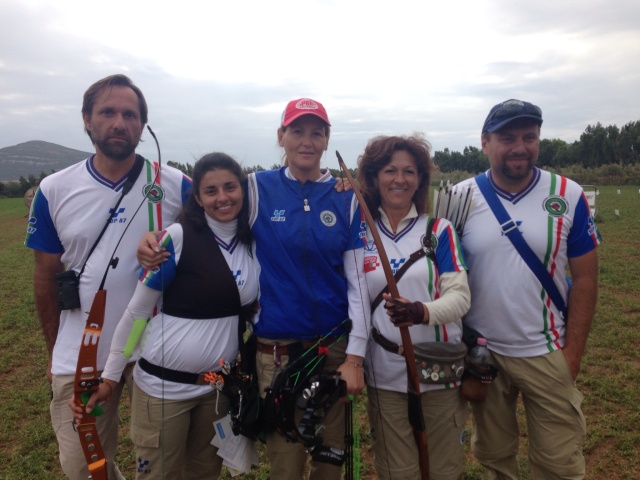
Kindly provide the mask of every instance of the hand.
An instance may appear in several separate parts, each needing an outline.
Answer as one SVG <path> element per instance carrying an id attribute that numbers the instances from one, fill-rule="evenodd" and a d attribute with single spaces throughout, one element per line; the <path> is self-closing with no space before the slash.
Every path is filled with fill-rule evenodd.
<path id="1" fill-rule="evenodd" d="M 112 394 L 113 389 L 118 383 L 107 379 L 104 379 L 102 383 L 99 385 L 98 390 L 93 393 L 85 406 L 77 404 L 73 395 L 69 401 L 69 406 L 73 412 L 76 421 L 81 421 L 85 413 L 90 414 L 97 404 L 100 405 L 109 400 Z"/>
<path id="2" fill-rule="evenodd" d="M 390 321 L 397 327 L 405 327 L 422 324 L 428 321 L 428 312 L 423 303 L 418 301 L 412 302 L 403 297 L 397 298 L 392 298 L 390 294 L 383 294 L 383 297 L 386 301 L 384 307 L 390 317 Z"/>
<path id="3" fill-rule="evenodd" d="M 565 346 L 562 350 L 564 356 L 566 361 L 572 378 L 575 383 L 580 370 L 581 361 L 581 357 L 577 358 L 570 350 L 570 349 Z"/>
<path id="4" fill-rule="evenodd" d="M 336 178 L 337 181 L 334 187 L 337 192 L 349 191 L 353 189 L 353 187 L 350 181 L 346 178 L 341 178 L 343 177 L 339 178 Z"/>
<path id="5" fill-rule="evenodd" d="M 136 254 L 139 263 L 146 269 L 154 270 L 171 255 L 158 245 L 157 238 L 160 232 L 155 231 L 153 232 L 148 232 L 144 234 L 139 243 Z"/>
<path id="6" fill-rule="evenodd" d="M 364 367 L 363 369 L 364 360 L 362 357 L 355 355 L 347 355 L 347 359 L 345 361 L 338 369 L 341 375 L 341 379 L 345 381 L 347 385 L 347 395 L 352 395 L 356 396 L 360 394 L 365 385 L 364 376 Z"/>

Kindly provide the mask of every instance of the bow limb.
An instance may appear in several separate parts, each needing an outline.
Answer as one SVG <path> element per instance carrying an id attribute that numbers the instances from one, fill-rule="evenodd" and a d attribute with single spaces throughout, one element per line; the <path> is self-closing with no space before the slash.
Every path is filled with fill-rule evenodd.
<path id="1" fill-rule="evenodd" d="M 420 397 L 420 385 L 414 351 L 409 329 L 405 327 L 399 327 L 407 370 L 408 383 L 407 388 L 409 407 L 409 421 L 412 427 L 419 454 L 419 462 L 422 480 L 429 480 L 429 464 L 427 442 L 427 437 Z M 336 151 L 339 164 L 346 177 L 350 181 L 365 218 L 367 225 L 376 245 L 390 293 L 393 298 L 399 298 L 400 294 L 385 250 L 374 219 L 360 191 L 342 158 L 338 151 Z"/>
<path id="2" fill-rule="evenodd" d="M 97 369 L 97 351 L 102 328 L 104 322 L 106 302 L 106 290 L 101 289 L 96 292 L 86 323 L 80 348 L 74 383 L 74 399 L 77 405 L 85 405 L 92 392 L 97 391 L 100 381 Z M 98 434 L 95 415 L 100 414 L 94 409 L 93 414 L 87 414 L 83 407 L 82 419 L 75 425 L 92 480 L 108 480 L 106 461 L 105 455 Z"/>

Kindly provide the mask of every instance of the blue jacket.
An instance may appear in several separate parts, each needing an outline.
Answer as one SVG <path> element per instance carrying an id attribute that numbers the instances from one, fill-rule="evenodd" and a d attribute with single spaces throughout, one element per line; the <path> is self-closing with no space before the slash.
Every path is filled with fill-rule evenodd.
<path id="1" fill-rule="evenodd" d="M 256 253 L 260 268 L 260 312 L 255 330 L 258 336 L 273 339 L 308 339 L 325 335 L 348 317 L 347 284 L 343 270 L 343 253 L 362 246 L 363 227 L 358 207 L 352 216 L 352 192 L 336 192 L 334 188 L 336 181 L 327 171 L 318 181 L 302 183 L 287 176 L 287 168 L 277 170 L 259 172 L 249 177 L 250 220 L 256 243 Z"/>

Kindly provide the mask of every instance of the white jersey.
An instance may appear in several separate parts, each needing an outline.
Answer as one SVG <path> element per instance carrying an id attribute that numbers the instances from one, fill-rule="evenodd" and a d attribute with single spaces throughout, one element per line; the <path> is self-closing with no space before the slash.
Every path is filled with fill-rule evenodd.
<path id="1" fill-rule="evenodd" d="M 104 287 L 107 292 L 105 318 L 98 347 L 97 368 L 102 371 L 108 355 L 112 337 L 117 324 L 135 288 L 140 266 L 136 259 L 136 248 L 141 237 L 145 232 L 162 229 L 163 225 L 173 223 L 189 193 L 191 181 L 178 170 L 167 166 L 162 167 L 157 183 L 152 187 L 157 165 L 145 160 L 142 171 L 128 194 L 124 197 L 99 243 L 89 258 L 80 280 L 79 288 L 81 308 L 61 311 L 58 334 L 53 353 L 52 374 L 67 375 L 75 374 L 83 331 L 94 297 L 106 272 L 106 281 Z M 92 157 L 43 179 L 33 201 L 25 246 L 48 253 L 62 254 L 61 260 L 67 268 L 80 272 L 92 246 L 98 237 L 119 197 L 126 177 L 117 182 L 111 182 L 100 175 L 94 167 Z M 119 259 L 116 269 L 108 267 L 112 255 Z M 145 201 L 144 195 L 151 189 Z"/>
<path id="2" fill-rule="evenodd" d="M 531 357 L 551 352 L 564 346 L 566 327 L 564 318 L 543 289 L 541 284 L 501 229 L 499 223 L 478 187 L 475 178 L 461 183 L 462 188 L 471 185 L 473 189 L 473 203 L 463 233 L 462 244 L 468 266 L 472 304 L 464 322 L 487 338 L 489 349 L 503 355 L 518 357 Z M 596 247 L 600 241 L 584 192 L 578 184 L 564 177 L 535 168 L 532 180 L 524 190 L 516 194 L 505 192 L 489 179 L 501 202 L 529 245 L 550 272 L 563 297 L 567 301 L 569 289 L 565 276 L 569 258 L 581 256 Z"/>
<path id="3" fill-rule="evenodd" d="M 141 356 L 152 364 L 181 372 L 198 373 L 220 370 L 220 359 L 231 363 L 236 359 L 238 351 L 238 315 L 209 319 L 191 319 L 177 317 L 160 312 L 147 325 L 141 344 Z M 113 380 L 119 378 L 127 362 L 122 353 L 134 319 L 149 317 L 152 309 L 164 290 L 171 284 L 183 250 L 183 229 L 179 223 L 168 227 L 158 241 L 172 255 L 156 271 L 144 270 L 133 298 L 119 325 L 113 340 L 111 352 L 103 376 Z M 247 245 L 238 242 L 236 235 L 236 222 L 220 223 L 207 216 L 209 225 L 213 231 L 223 256 L 234 275 L 242 305 L 250 304 L 257 298 L 258 282 L 256 263 Z M 148 395 L 169 400 L 179 400 L 197 397 L 211 391 L 211 385 L 195 385 L 165 381 L 146 372 L 137 363 L 133 374 L 137 385 Z"/>
<path id="4" fill-rule="evenodd" d="M 409 268 L 397 283 L 400 295 L 412 301 L 432 302 L 440 297 L 439 282 L 440 275 L 450 272 L 463 272 L 466 268 L 462 255 L 459 241 L 450 222 L 445 219 L 437 219 L 432 230 L 437 240 L 435 246 L 437 268 L 430 258 L 422 257 Z M 426 214 L 418 216 L 413 205 L 411 211 L 400 223 L 395 233 L 385 226 L 383 219 L 378 219 L 377 226 L 394 275 L 417 249 L 421 248 L 429 218 Z M 365 363 L 368 384 L 377 388 L 395 391 L 406 392 L 407 386 L 406 362 L 403 356 L 386 351 L 370 337 Z M 459 317 L 441 325 L 416 325 L 409 328 L 412 343 L 433 342 L 461 343 L 462 334 L 462 321 Z M 370 297 L 372 301 L 388 284 L 381 265 L 377 248 L 367 228 L 367 245 L 365 249 L 365 273 Z M 383 300 L 372 313 L 372 323 L 385 337 L 398 345 L 402 344 L 400 329 L 392 324 L 385 310 Z M 446 385 L 431 385 L 421 384 L 421 391 L 446 388 Z M 460 386 L 454 383 L 448 387 Z"/>

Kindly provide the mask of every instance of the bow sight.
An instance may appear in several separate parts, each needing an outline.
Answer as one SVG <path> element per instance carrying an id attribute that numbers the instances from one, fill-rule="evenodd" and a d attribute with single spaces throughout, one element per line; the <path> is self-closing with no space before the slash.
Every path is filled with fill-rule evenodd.
<path id="1" fill-rule="evenodd" d="M 343 449 L 330 448 L 323 445 L 323 439 L 320 434 L 323 429 L 323 422 L 332 406 L 337 402 L 340 397 L 346 396 L 346 383 L 340 379 L 340 372 L 323 370 L 329 349 L 317 346 L 301 353 L 299 357 L 289 362 L 285 369 L 280 372 L 267 392 L 265 403 L 266 416 L 269 420 L 268 432 L 276 430 L 289 441 L 302 443 L 309 451 L 314 460 L 341 466 L 345 459 L 345 453 Z"/>

